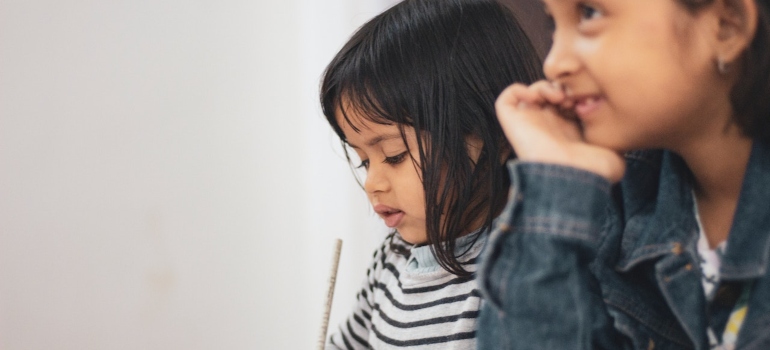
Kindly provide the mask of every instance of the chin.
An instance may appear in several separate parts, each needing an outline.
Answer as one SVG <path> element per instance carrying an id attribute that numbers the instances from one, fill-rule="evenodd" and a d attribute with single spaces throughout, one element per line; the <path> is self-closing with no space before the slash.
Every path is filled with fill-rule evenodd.
<path id="1" fill-rule="evenodd" d="M 426 236 L 424 233 L 422 234 L 407 231 L 398 230 L 398 232 L 401 238 L 405 241 L 411 244 L 416 245 L 424 244 L 428 241 Z"/>

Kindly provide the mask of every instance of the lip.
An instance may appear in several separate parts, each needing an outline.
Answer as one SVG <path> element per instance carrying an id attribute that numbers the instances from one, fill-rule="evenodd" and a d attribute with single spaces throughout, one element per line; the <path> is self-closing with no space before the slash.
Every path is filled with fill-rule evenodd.
<path id="1" fill-rule="evenodd" d="M 601 107 L 604 101 L 603 98 L 597 95 L 584 95 L 582 96 L 577 96 L 573 97 L 574 103 L 574 110 L 576 114 L 580 119 L 584 121 L 594 112 Z"/>
<path id="2" fill-rule="evenodd" d="M 393 208 L 387 206 L 382 204 L 377 204 L 373 206 L 374 211 L 385 221 L 386 226 L 393 228 L 397 227 L 401 222 L 405 214 L 403 211 Z"/>

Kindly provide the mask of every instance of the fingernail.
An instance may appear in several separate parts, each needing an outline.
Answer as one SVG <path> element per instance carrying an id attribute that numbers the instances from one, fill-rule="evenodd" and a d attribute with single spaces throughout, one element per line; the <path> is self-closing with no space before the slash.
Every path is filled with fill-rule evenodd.
<path id="1" fill-rule="evenodd" d="M 528 106 L 528 104 L 524 101 L 519 101 L 516 107 L 519 109 L 523 108 L 527 108 Z"/>

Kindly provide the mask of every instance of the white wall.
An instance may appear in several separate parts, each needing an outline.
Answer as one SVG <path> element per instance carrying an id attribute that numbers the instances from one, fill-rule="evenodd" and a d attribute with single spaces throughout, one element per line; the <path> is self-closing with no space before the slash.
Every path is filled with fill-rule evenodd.
<path id="1" fill-rule="evenodd" d="M 337 141 L 317 109 L 317 88 L 322 69 L 355 28 L 394 0 L 146 0 L 0 0 L 0 349 L 309 349 L 316 345 L 333 239 L 339 236 L 345 240 L 331 324 L 338 323 L 351 305 L 371 253 L 384 232 L 342 159 Z"/>

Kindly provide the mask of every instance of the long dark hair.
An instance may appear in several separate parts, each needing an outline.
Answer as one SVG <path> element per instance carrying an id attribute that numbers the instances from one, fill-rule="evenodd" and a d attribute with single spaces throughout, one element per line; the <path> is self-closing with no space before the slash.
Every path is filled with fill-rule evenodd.
<path id="1" fill-rule="evenodd" d="M 495 0 L 405 0 L 366 23 L 357 31 L 329 64 L 322 79 L 320 97 L 324 115 L 344 145 L 346 141 L 335 112 L 341 110 L 347 121 L 346 109 L 352 109 L 372 122 L 402 127 L 401 136 L 407 144 L 403 127 L 409 126 L 415 129 L 426 204 L 426 232 L 434 255 L 444 269 L 459 276 L 470 276 L 458 259 L 465 253 L 455 255 L 455 239 L 471 231 L 473 224 L 483 218 L 483 224 L 477 235 L 489 228 L 494 218 L 504 205 L 510 181 L 503 160 L 514 156 L 495 116 L 494 102 L 505 87 L 515 82 L 531 83 L 542 78 L 539 59 L 533 46 L 510 11 Z M 469 157 L 466 140 L 472 136 L 484 142 L 479 158 L 474 164 Z"/>

